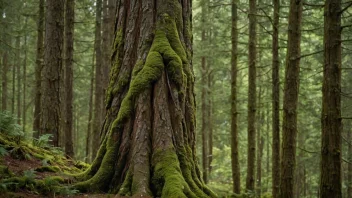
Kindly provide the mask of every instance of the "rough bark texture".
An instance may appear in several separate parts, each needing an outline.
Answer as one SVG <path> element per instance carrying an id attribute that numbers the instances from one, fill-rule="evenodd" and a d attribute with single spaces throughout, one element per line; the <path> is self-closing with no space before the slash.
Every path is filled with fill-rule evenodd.
<path id="1" fill-rule="evenodd" d="M 43 63 L 44 41 L 44 0 L 39 0 L 39 12 L 37 30 L 37 46 L 36 57 L 35 78 L 35 83 L 34 94 L 35 92 L 34 106 L 33 125 L 34 137 L 37 138 L 39 137 L 40 126 L 41 99 L 41 74 Z"/>
<path id="2" fill-rule="evenodd" d="M 65 154 L 71 157 L 75 156 L 74 155 L 73 144 L 73 136 L 72 138 L 73 132 L 73 106 L 72 108 L 73 102 L 73 54 L 74 50 L 73 47 L 74 41 L 73 43 L 74 35 L 74 24 L 75 12 L 74 14 L 75 0 L 66 0 L 65 5 L 66 3 L 65 10 L 65 84 L 65 92 L 66 90 L 65 99 L 65 106 L 66 104 L 65 113 L 65 124 L 64 128 L 65 138 Z"/>
<path id="3" fill-rule="evenodd" d="M 280 179 L 280 114 L 279 110 L 280 106 L 280 85 L 279 68 L 280 64 L 279 59 L 279 35 L 278 37 L 279 29 L 279 20 L 280 4 L 280 0 L 273 0 L 273 8 L 274 6 L 273 15 L 273 24 L 272 47 L 272 192 L 273 198 L 278 198 L 279 193 Z"/>
<path id="4" fill-rule="evenodd" d="M 249 191 L 254 191 L 255 181 L 255 168 L 256 146 L 256 0 L 250 0 L 249 3 L 249 41 L 248 39 L 249 46 L 248 63 L 249 67 L 248 84 L 249 82 L 248 93 L 248 124 L 247 122 L 248 128 L 248 151 L 247 166 L 246 189 Z"/>
<path id="5" fill-rule="evenodd" d="M 280 190 L 280 198 L 293 198 L 294 194 L 294 181 L 296 158 L 296 147 L 297 125 L 297 109 L 299 86 L 300 57 L 300 48 L 302 9 L 303 2 L 300 0 L 290 0 L 288 38 L 286 61 L 284 92 L 283 113 L 283 125 L 282 154 L 281 167 Z"/>
<path id="6" fill-rule="evenodd" d="M 60 113 L 60 74 L 62 67 L 63 33 L 64 35 L 64 0 L 47 0 L 46 3 L 47 10 L 46 13 L 46 30 L 45 39 L 44 66 L 43 70 L 42 91 L 42 98 L 41 125 L 41 134 L 53 134 L 52 146 L 58 146 L 59 135 Z"/>
<path id="7" fill-rule="evenodd" d="M 231 62 L 231 158 L 232 170 L 233 188 L 233 192 L 240 195 L 240 185 L 241 187 L 240 178 L 239 153 L 238 150 L 238 141 L 237 114 L 238 116 L 237 107 L 237 55 L 238 53 L 237 48 L 238 42 L 237 19 L 238 21 L 237 14 L 237 0 L 232 0 L 232 15 L 231 38 L 232 45 Z"/>
<path id="8" fill-rule="evenodd" d="M 94 105 L 94 112 L 93 129 L 92 136 L 94 141 L 92 143 L 92 156 L 94 159 L 98 151 L 100 142 L 100 132 L 102 123 L 103 95 L 103 77 L 102 62 L 101 39 L 101 29 L 102 7 L 102 0 L 97 0 L 96 3 L 96 20 L 95 25 L 96 23 L 95 36 L 95 51 L 96 55 L 95 74 L 95 82 Z"/>
<path id="9" fill-rule="evenodd" d="M 84 180 L 75 185 L 76 189 L 117 193 L 121 195 L 136 196 L 144 195 L 158 197 L 216 197 L 205 185 L 196 162 L 195 147 L 195 105 L 193 89 L 194 79 L 191 67 L 192 46 L 191 21 L 191 1 L 164 0 L 128 1 L 119 0 L 112 59 L 113 64 L 107 96 L 107 113 L 103 128 L 105 136 L 96 158 L 89 169 L 82 175 L 77 177 Z"/>
<path id="10" fill-rule="evenodd" d="M 342 130 L 341 115 L 341 36 L 341 0 L 326 0 L 324 12 L 324 62 L 323 85 L 322 115 L 321 120 L 322 125 L 321 160 L 321 170 L 320 193 L 320 198 L 327 198 L 331 197 L 338 198 L 342 197 L 341 187 L 342 189 L 341 178 L 342 178 L 341 171 L 341 159 L 342 155 L 341 148 L 341 134 Z"/>

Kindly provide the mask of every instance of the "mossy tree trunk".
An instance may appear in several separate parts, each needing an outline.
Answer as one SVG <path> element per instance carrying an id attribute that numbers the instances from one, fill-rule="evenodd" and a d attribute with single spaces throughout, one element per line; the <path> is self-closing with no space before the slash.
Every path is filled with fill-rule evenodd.
<path id="1" fill-rule="evenodd" d="M 106 134 L 98 153 L 90 168 L 82 175 L 77 177 L 83 181 L 78 183 L 74 186 L 82 191 L 109 192 L 124 195 L 142 195 L 158 197 L 216 197 L 204 184 L 197 164 L 195 152 L 195 103 L 193 90 L 194 82 L 192 66 L 191 0 L 165 0 L 125 1 L 119 0 L 117 4 L 117 18 L 115 26 L 115 37 L 112 58 L 112 68 L 107 96 L 107 112 L 101 134 Z"/>

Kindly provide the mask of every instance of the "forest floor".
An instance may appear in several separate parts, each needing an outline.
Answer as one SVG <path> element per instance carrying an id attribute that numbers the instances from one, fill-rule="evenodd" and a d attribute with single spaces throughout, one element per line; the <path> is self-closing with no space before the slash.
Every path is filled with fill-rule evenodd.
<path id="1" fill-rule="evenodd" d="M 72 175 L 80 173 L 89 167 L 89 165 L 83 162 L 73 160 L 65 157 L 62 151 L 56 148 L 50 147 L 45 140 L 29 141 L 22 140 L 18 137 L 14 137 L 0 133 L 0 198 L 29 198 L 54 197 L 58 198 L 62 197 L 89 198 L 100 198 L 115 197 L 115 195 L 107 194 L 81 194 L 76 190 L 71 188 L 73 180 L 72 179 Z"/>

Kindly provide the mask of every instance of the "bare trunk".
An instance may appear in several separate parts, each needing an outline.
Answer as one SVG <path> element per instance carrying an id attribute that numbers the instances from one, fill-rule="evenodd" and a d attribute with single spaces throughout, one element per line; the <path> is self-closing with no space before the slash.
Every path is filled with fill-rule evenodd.
<path id="1" fill-rule="evenodd" d="M 248 128 L 248 149 L 247 168 L 246 189 L 249 191 L 254 191 L 255 185 L 255 169 L 256 147 L 256 56 L 256 0 L 250 0 L 249 3 L 249 41 L 248 39 L 249 47 L 248 62 L 249 66 L 249 70 L 248 81 L 249 85 L 248 90 L 248 124 L 247 122 Z"/>
<path id="2" fill-rule="evenodd" d="M 261 85 L 259 88 L 258 102 L 257 106 L 259 110 L 260 111 L 257 111 L 257 137 L 257 150 L 256 169 L 256 196 L 260 198 L 261 196 L 262 189 L 261 188 L 262 168 L 262 157 L 264 145 L 264 139 L 262 136 L 262 128 L 264 127 L 263 123 L 264 115 L 263 104 L 262 106 L 263 89 Z"/>
<path id="3" fill-rule="evenodd" d="M 98 151 L 100 142 L 100 134 L 102 122 L 102 115 L 103 93 L 103 84 L 102 79 L 103 73 L 102 66 L 102 62 L 101 39 L 101 29 L 102 7 L 102 0 L 97 0 L 96 7 L 96 13 L 95 46 L 96 59 L 95 70 L 95 92 L 94 97 L 95 95 L 94 104 L 94 110 L 93 131 L 92 136 L 94 141 L 91 143 L 93 143 L 92 150 L 92 158 L 96 158 L 95 157 Z"/>
<path id="4" fill-rule="evenodd" d="M 92 166 L 81 177 L 84 181 L 76 184 L 75 188 L 83 190 L 111 192 L 124 196 L 185 197 L 216 197 L 205 185 L 196 162 L 195 147 L 195 104 L 193 90 L 194 80 L 191 64 L 192 45 L 191 40 L 191 2 L 187 0 L 181 2 L 174 0 L 157 0 L 156 5 L 154 0 L 133 1 L 118 1 L 118 7 L 113 54 L 113 65 L 107 97 L 107 113 L 103 128 L 106 135 Z"/>
<path id="5" fill-rule="evenodd" d="M 347 179 L 347 184 L 348 182 L 347 191 L 347 198 L 352 198 L 352 164 L 350 163 L 348 164 Z M 352 143 L 352 136 L 351 123 L 350 121 L 346 128 L 347 130 L 347 140 L 351 143 L 349 144 L 348 145 L 348 155 L 349 157 L 348 159 L 351 163 L 352 159 L 352 146 L 351 141 Z"/>
<path id="6" fill-rule="evenodd" d="M 231 39 L 232 44 L 231 59 L 231 156 L 232 170 L 233 188 L 233 192 L 240 195 L 240 186 L 241 188 L 240 177 L 239 155 L 238 146 L 238 139 L 237 114 L 238 116 L 237 107 L 237 57 L 238 52 L 237 49 L 238 41 L 237 20 L 238 22 L 237 13 L 237 0 L 232 0 L 232 16 Z"/>
<path id="7" fill-rule="evenodd" d="M 341 173 L 341 133 L 342 129 L 341 116 L 341 29 L 341 0 L 325 0 L 324 19 L 324 63 L 323 86 L 322 114 L 321 121 L 322 125 L 321 162 L 320 198 L 328 198 L 332 197 L 337 198 L 341 198 L 342 194 L 341 190 L 342 186 L 341 182 L 342 178 Z"/>
<path id="8" fill-rule="evenodd" d="M 274 8 L 273 13 L 274 17 L 273 18 L 273 25 L 272 48 L 272 192 L 273 198 L 279 198 L 280 174 L 280 114 L 279 110 L 280 106 L 280 84 L 279 69 L 280 65 L 279 58 L 279 34 L 278 36 L 279 30 L 279 20 L 280 4 L 280 0 L 273 0 L 273 4 Z"/>
<path id="9" fill-rule="evenodd" d="M 6 51 L 4 51 L 2 59 L 2 111 L 6 111 L 7 109 L 7 104 L 8 84 L 8 80 L 7 76 L 8 72 L 8 52 Z"/>
<path id="10" fill-rule="evenodd" d="M 19 124 L 21 124 L 21 115 L 22 117 L 21 108 L 21 84 L 22 86 L 21 79 L 21 60 L 20 56 L 21 48 L 20 41 L 21 43 L 21 38 L 18 36 L 16 39 L 16 62 L 15 60 L 16 68 L 17 86 L 17 90 L 16 90 L 17 95 L 16 99 L 17 99 L 17 119 L 18 117 L 17 122 Z"/>
<path id="11" fill-rule="evenodd" d="M 290 0 L 289 20 L 288 41 L 286 61 L 284 92 L 283 115 L 283 124 L 282 154 L 281 167 L 280 198 L 293 198 L 294 194 L 294 182 L 296 159 L 296 147 L 297 125 L 297 109 L 299 86 L 300 55 L 301 22 L 302 16 L 302 0 Z"/>
<path id="12" fill-rule="evenodd" d="M 89 102 L 89 106 L 88 125 L 87 130 L 86 149 L 86 162 L 91 162 L 92 160 L 91 156 L 92 146 L 92 126 L 93 122 L 92 118 L 93 112 L 93 102 L 94 84 L 94 78 L 95 60 L 95 48 L 93 51 L 93 58 L 90 76 L 91 77 L 90 81 L 90 85 Z"/>
<path id="13" fill-rule="evenodd" d="M 66 0 L 65 19 L 65 77 L 65 88 L 66 92 L 65 96 L 65 106 L 66 104 L 65 113 L 65 119 L 66 117 L 64 129 L 65 135 L 65 154 L 73 158 L 74 154 L 72 133 L 73 135 L 73 111 L 72 107 L 73 103 L 73 54 L 74 48 L 73 50 L 74 29 L 74 25 L 75 11 L 74 13 L 75 1 L 73 0 Z"/>
<path id="14" fill-rule="evenodd" d="M 34 94 L 35 92 L 34 106 L 33 125 L 34 137 L 37 138 L 39 137 L 41 112 L 41 79 L 42 81 L 41 74 L 43 62 L 44 42 L 44 0 L 39 0 L 39 12 L 37 30 L 37 35 L 38 33 L 37 40 L 36 62 L 35 75 L 35 83 Z"/>
<path id="15" fill-rule="evenodd" d="M 23 72 L 23 106 L 23 113 L 22 117 L 23 125 L 23 131 L 26 131 L 26 119 L 27 107 L 26 100 L 27 94 L 26 96 L 27 88 L 27 35 L 25 35 L 24 38 L 24 55 Z M 28 17 L 26 17 L 25 20 L 25 28 L 27 28 L 28 22 Z"/>
<path id="16" fill-rule="evenodd" d="M 41 125 L 41 134 L 53 134 L 52 146 L 59 146 L 59 136 L 60 114 L 61 116 L 60 107 L 60 73 L 62 69 L 62 54 L 63 44 L 64 22 L 63 20 L 64 16 L 64 0 L 47 0 L 46 3 L 47 10 L 46 15 L 46 26 L 45 43 L 44 62 L 42 88 L 42 98 Z"/>

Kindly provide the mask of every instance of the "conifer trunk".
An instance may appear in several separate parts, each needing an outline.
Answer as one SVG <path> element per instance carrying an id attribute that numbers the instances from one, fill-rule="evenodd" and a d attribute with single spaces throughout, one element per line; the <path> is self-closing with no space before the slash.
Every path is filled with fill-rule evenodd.
<path id="1" fill-rule="evenodd" d="M 341 163 L 342 154 L 341 147 L 341 133 L 342 129 L 341 114 L 341 29 L 341 0 L 325 0 L 324 19 L 324 62 L 323 85 L 322 114 L 321 121 L 322 125 L 321 160 L 321 166 L 320 195 L 321 198 L 328 198 L 332 197 L 337 198 L 341 198 L 342 194 L 341 190 L 342 186 Z"/>
<path id="2" fill-rule="evenodd" d="M 44 62 L 42 86 L 42 101 L 41 105 L 42 109 L 41 114 L 41 134 L 52 134 L 53 136 L 52 142 L 51 142 L 53 146 L 59 146 L 59 129 L 61 112 L 60 111 L 60 81 L 61 83 L 60 75 L 62 68 L 62 58 L 64 26 L 64 0 L 46 0 L 46 7 L 47 8 L 46 15 L 46 26 L 45 43 Z"/>
<path id="3" fill-rule="evenodd" d="M 94 78 L 95 60 L 95 49 L 93 49 L 93 53 L 92 57 L 93 57 L 90 75 L 90 88 L 89 97 L 88 122 L 87 132 L 86 145 L 86 162 L 90 162 L 92 161 L 91 157 L 92 153 L 91 154 L 92 148 L 92 137 L 93 115 L 93 103 L 94 85 Z"/>
<path id="4" fill-rule="evenodd" d="M 8 80 L 7 76 L 8 72 L 8 55 L 7 51 L 4 51 L 2 58 L 2 111 L 6 111 L 7 109 L 7 104 L 8 84 Z"/>
<path id="5" fill-rule="evenodd" d="M 74 13 L 75 1 L 73 0 L 66 0 L 65 3 L 66 4 L 65 9 L 65 84 L 65 106 L 66 104 L 65 111 L 65 125 L 63 126 L 64 130 L 65 138 L 65 154 L 71 157 L 75 156 L 74 155 L 73 144 L 73 136 L 72 138 L 73 132 L 73 51 L 74 25 L 75 11 Z"/>
<path id="6" fill-rule="evenodd" d="M 290 0 L 288 39 L 286 61 L 284 92 L 282 134 L 283 132 L 282 147 L 281 174 L 280 183 L 280 198 L 294 198 L 294 183 L 296 159 L 296 148 L 297 126 L 297 108 L 299 88 L 300 55 L 301 24 L 302 16 L 302 0 Z"/>
<path id="7" fill-rule="evenodd" d="M 248 39 L 249 47 L 248 61 L 249 69 L 248 82 L 249 86 L 248 87 L 248 117 L 247 121 L 248 129 L 248 143 L 247 148 L 248 146 L 247 168 L 246 187 L 247 191 L 254 191 L 255 183 L 255 169 L 256 147 L 256 57 L 257 59 L 256 52 L 256 0 L 249 0 L 249 41 Z"/>
<path id="8" fill-rule="evenodd" d="M 107 96 L 107 112 L 101 134 L 106 134 L 98 153 L 90 168 L 78 178 L 84 180 L 74 186 L 81 190 L 110 192 L 125 196 L 184 197 L 216 197 L 204 184 L 197 164 L 195 152 L 195 102 L 193 89 L 194 83 L 191 58 L 192 54 L 191 11 L 191 1 L 164 0 L 126 1 L 119 0 L 117 4 L 118 8 L 117 19 L 115 26 L 115 38 L 112 57 L 113 65 Z"/>
<path id="9" fill-rule="evenodd" d="M 22 106 L 21 101 L 21 89 L 22 85 L 21 80 L 22 79 L 21 74 L 21 57 L 20 59 L 21 51 L 21 37 L 18 35 L 16 39 L 16 57 L 15 64 L 16 69 L 17 85 L 16 100 L 17 118 L 18 118 L 17 121 L 18 124 L 21 124 L 21 117 L 22 115 L 21 110 Z M 20 19 L 17 20 L 20 21 Z"/>
<path id="10" fill-rule="evenodd" d="M 279 68 L 280 64 L 279 59 L 279 28 L 279 20 L 280 4 L 280 0 L 273 0 L 273 8 L 274 6 L 273 15 L 273 24 L 272 47 L 272 192 L 273 198 L 278 198 L 279 193 L 280 179 L 280 114 L 279 110 L 280 106 L 280 87 Z"/>
<path id="11" fill-rule="evenodd" d="M 34 106 L 33 125 L 34 137 L 37 138 L 39 137 L 40 125 L 40 121 L 41 115 L 40 117 L 41 107 L 41 75 L 43 62 L 44 42 L 44 0 L 39 0 L 39 12 L 37 30 L 37 42 L 36 57 L 35 78 L 35 83 L 34 94 L 35 92 Z"/>
<path id="12" fill-rule="evenodd" d="M 237 47 L 238 43 L 237 18 L 237 0 L 232 0 L 232 12 L 231 41 L 232 45 L 231 58 L 231 156 L 232 172 L 233 188 L 233 192 L 240 195 L 240 185 L 241 187 L 240 178 L 240 173 L 239 158 L 238 145 L 237 114 L 238 116 L 237 107 L 237 53 L 238 55 Z"/>

